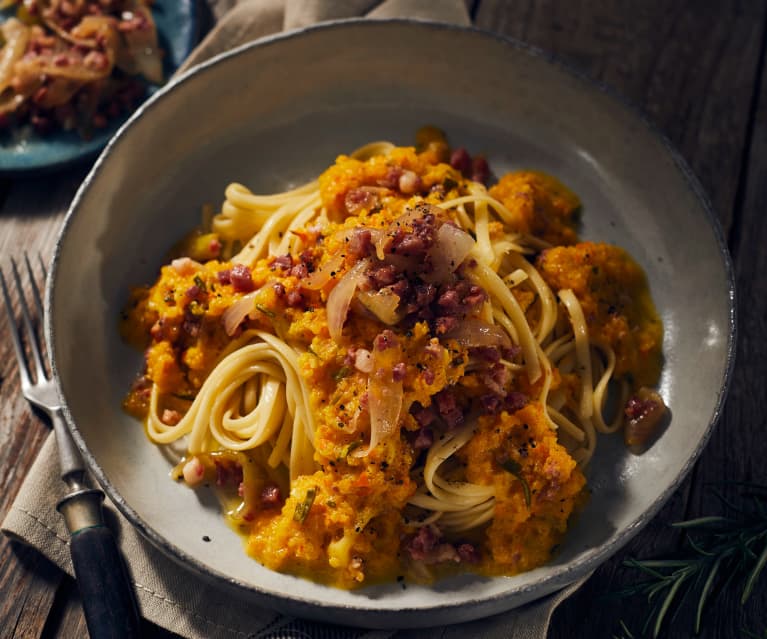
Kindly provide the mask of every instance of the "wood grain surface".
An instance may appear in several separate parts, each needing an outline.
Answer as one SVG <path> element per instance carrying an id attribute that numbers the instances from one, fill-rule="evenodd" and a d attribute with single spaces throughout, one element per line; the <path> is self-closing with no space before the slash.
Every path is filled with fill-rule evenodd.
<path id="1" fill-rule="evenodd" d="M 609 595 L 638 576 L 621 565 L 626 557 L 666 556 L 678 550 L 683 538 L 668 526 L 679 519 L 722 512 L 722 505 L 707 486 L 722 481 L 767 481 L 767 256 L 767 67 L 764 60 L 767 37 L 767 3 L 760 0 L 488 0 L 466 0 L 476 26 L 528 42 L 624 96 L 679 149 L 701 181 L 722 224 L 735 265 L 739 301 L 737 365 L 723 415 L 706 450 L 686 481 L 649 525 L 624 550 L 597 570 L 593 577 L 555 613 L 549 636 L 553 639 L 621 636 L 620 620 L 638 637 L 648 609 L 641 600 L 614 600 Z M 39 554 L 15 542 L 0 537 L 0 638 L 87 637 L 76 585 Z M 9 256 L 25 251 L 49 259 L 64 213 L 88 167 L 82 166 L 33 179 L 0 180 L 0 267 L 7 270 Z M 4 314 L 0 320 L 0 519 L 5 515 L 49 430 L 22 400 Z M 741 607 L 737 591 L 726 591 L 705 616 L 702 638 L 737 637 L 767 633 L 767 580 L 765 576 L 749 602 Z M 667 636 L 692 636 L 688 606 L 684 608 Z M 171 633 L 146 623 L 148 637 L 174 637 Z M 211 1 L 210 20 L 228 0 Z"/>

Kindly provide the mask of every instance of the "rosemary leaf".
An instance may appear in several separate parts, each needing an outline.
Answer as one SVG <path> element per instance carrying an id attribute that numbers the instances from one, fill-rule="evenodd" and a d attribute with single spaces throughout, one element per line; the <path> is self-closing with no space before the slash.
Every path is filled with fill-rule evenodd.
<path id="1" fill-rule="evenodd" d="M 529 484 L 522 474 L 522 468 L 519 463 L 512 459 L 507 459 L 500 463 L 501 467 L 518 479 L 521 484 L 523 491 L 526 505 L 529 509 L 531 505 L 531 492 Z"/>
<path id="2" fill-rule="evenodd" d="M 344 366 L 333 374 L 334 381 L 338 382 L 342 379 L 346 377 L 351 373 L 351 368 Z"/>
<path id="3" fill-rule="evenodd" d="M 767 561 L 767 545 L 766 543 L 753 569 L 749 575 L 741 598 L 741 604 L 744 604 L 750 596 L 753 590 L 755 584 Z"/>
<path id="4" fill-rule="evenodd" d="M 257 310 L 258 310 L 265 315 L 271 318 L 275 318 L 276 314 L 271 310 L 261 304 L 255 304 Z"/>
<path id="5" fill-rule="evenodd" d="M 702 555 L 711 557 L 717 554 L 714 552 L 710 552 L 703 548 L 702 546 L 695 542 L 694 538 L 689 537 L 688 542 L 693 549 L 697 552 Z"/>
<path id="6" fill-rule="evenodd" d="M 702 612 L 720 566 L 723 560 L 723 556 L 719 556 L 715 561 L 711 568 L 710 568 L 708 576 L 703 586 L 697 607 L 695 622 L 695 632 L 697 635 L 700 631 Z"/>
<path id="7" fill-rule="evenodd" d="M 726 524 L 732 521 L 728 518 L 720 516 L 709 516 L 707 517 L 702 517 L 695 519 L 672 523 L 671 526 L 675 528 L 688 528 L 699 527 L 717 524 Z"/>
<path id="8" fill-rule="evenodd" d="M 654 625 L 653 637 L 656 638 L 660 635 L 660 630 L 664 619 L 677 593 L 690 574 L 685 572 L 682 577 L 675 581 L 669 591 L 657 615 L 655 626 Z"/>
<path id="9" fill-rule="evenodd" d="M 316 488 L 312 487 L 307 490 L 304 501 L 297 504 L 294 511 L 293 520 L 300 523 L 303 523 L 307 517 L 316 497 Z"/>
<path id="10" fill-rule="evenodd" d="M 619 624 L 621 627 L 621 634 L 619 635 L 614 634 L 612 639 L 635 639 L 634 635 L 627 626 L 623 620 L 619 620 Z"/>

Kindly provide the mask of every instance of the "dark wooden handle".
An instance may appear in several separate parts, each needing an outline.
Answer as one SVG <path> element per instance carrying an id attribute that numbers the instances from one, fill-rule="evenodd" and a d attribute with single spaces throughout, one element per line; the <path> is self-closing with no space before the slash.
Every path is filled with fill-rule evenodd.
<path id="1" fill-rule="evenodd" d="M 138 612 L 131 584 L 112 531 L 103 524 L 76 531 L 71 538 L 71 554 L 75 573 L 82 599 L 87 624 L 91 639 L 118 639 L 137 638 L 141 636 Z"/>

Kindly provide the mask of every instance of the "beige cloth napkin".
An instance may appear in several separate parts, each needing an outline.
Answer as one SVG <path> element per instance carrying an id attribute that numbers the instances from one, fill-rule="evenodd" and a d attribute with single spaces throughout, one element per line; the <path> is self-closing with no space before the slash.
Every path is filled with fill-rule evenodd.
<path id="1" fill-rule="evenodd" d="M 373 631 L 335 626 L 290 618 L 235 598 L 177 564 L 148 543 L 128 521 L 107 501 L 107 517 L 127 561 L 143 616 L 154 623 L 190 639 L 237 639 L 249 637 L 260 639 L 413 639 L 481 637 L 488 639 L 542 639 L 546 637 L 551 615 L 558 604 L 578 588 L 582 582 L 578 582 L 553 595 L 513 611 L 478 621 L 444 627 L 406 631 Z M 466 25 L 470 23 L 463 0 L 239 0 L 218 0 L 213 12 L 223 12 L 216 27 L 193 52 L 183 68 L 189 67 L 216 54 L 258 37 L 288 29 L 298 28 L 324 20 L 360 16 L 373 18 L 412 17 Z M 73 574 L 68 545 L 68 532 L 54 506 L 64 494 L 65 487 L 59 477 L 55 438 L 51 434 L 42 449 L 1 527 L 4 533 L 37 549 L 68 574 Z"/>

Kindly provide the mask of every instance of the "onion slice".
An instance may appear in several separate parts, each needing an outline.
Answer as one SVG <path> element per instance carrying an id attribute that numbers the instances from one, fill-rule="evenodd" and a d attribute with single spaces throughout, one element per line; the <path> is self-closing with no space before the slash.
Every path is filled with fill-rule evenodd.
<path id="1" fill-rule="evenodd" d="M 253 310 L 255 303 L 255 298 L 258 291 L 254 291 L 244 296 L 227 308 L 222 315 L 222 321 L 227 335 L 231 337 L 234 334 L 241 323 L 249 314 Z"/>
<path id="2" fill-rule="evenodd" d="M 399 429 L 404 397 L 403 382 L 394 380 L 393 368 L 396 363 L 402 359 L 402 351 L 397 343 L 383 350 L 374 347 L 372 354 L 372 372 L 369 377 L 367 389 L 368 397 L 368 407 L 370 418 L 370 441 L 368 447 L 354 451 L 354 455 L 360 457 L 366 456 L 381 442 L 397 433 Z"/>
<path id="3" fill-rule="evenodd" d="M 340 253 L 333 256 L 323 265 L 305 278 L 301 280 L 301 286 L 306 289 L 315 290 L 321 289 L 331 279 L 335 277 L 342 266 L 344 262 L 344 256 Z"/>
<path id="4" fill-rule="evenodd" d="M 139 3 L 135 3 L 131 10 L 136 15 L 140 15 L 144 22 L 140 29 L 128 30 L 121 33 L 124 44 L 118 51 L 117 66 L 128 73 L 134 75 L 141 75 L 153 84 L 161 84 L 163 80 L 162 55 L 158 43 L 157 30 L 150 9 Z"/>
<path id="5" fill-rule="evenodd" d="M 395 293 L 385 288 L 378 291 L 367 291 L 358 293 L 357 298 L 366 309 L 382 322 L 390 326 L 397 324 L 402 318 L 402 313 L 396 312 L 400 302 L 400 297 Z"/>
<path id="6" fill-rule="evenodd" d="M 399 429 L 399 421 L 404 395 L 402 382 L 393 382 L 391 370 L 378 370 L 373 373 L 368 383 L 368 401 L 370 416 L 371 431 L 369 447 L 361 452 L 366 455 L 377 446 L 380 442 L 393 435 Z"/>
<path id="7" fill-rule="evenodd" d="M 430 256 L 433 269 L 430 273 L 422 274 L 423 279 L 432 282 L 441 282 L 446 280 L 464 261 L 475 244 L 474 239 L 467 233 L 452 224 L 444 223 L 437 231 L 435 242 L 430 251 Z"/>
<path id="8" fill-rule="evenodd" d="M 451 339 L 455 339 L 461 345 L 465 347 L 479 347 L 498 346 L 511 347 L 511 341 L 507 333 L 499 326 L 494 324 L 490 324 L 477 318 L 469 317 L 460 322 L 455 328 L 445 334 L 444 338 Z"/>
<path id="9" fill-rule="evenodd" d="M 350 304 L 360 283 L 364 282 L 365 274 L 371 265 L 367 259 L 363 259 L 356 264 L 339 280 L 328 296 L 326 308 L 329 333 L 332 339 L 337 342 L 340 340 L 344 323 L 347 316 Z"/>
<path id="10" fill-rule="evenodd" d="M 655 391 L 650 388 L 642 386 L 637 392 L 627 403 L 624 411 L 625 417 L 624 441 L 628 447 L 639 447 L 643 446 L 654 437 L 663 418 L 666 413 L 667 409 L 661 396 Z"/>
<path id="11" fill-rule="evenodd" d="M 0 94 L 10 85 L 13 78 L 14 63 L 22 57 L 25 51 L 29 37 L 29 29 L 20 21 L 14 18 L 10 18 L 0 26 L 0 30 L 5 43 L 0 51 Z"/>

